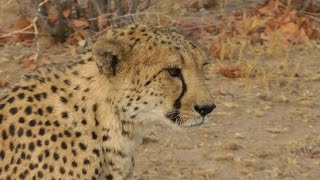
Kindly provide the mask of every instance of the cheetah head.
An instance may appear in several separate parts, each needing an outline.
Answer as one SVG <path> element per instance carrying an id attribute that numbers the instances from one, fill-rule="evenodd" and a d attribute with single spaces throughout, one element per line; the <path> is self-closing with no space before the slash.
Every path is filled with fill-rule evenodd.
<path id="1" fill-rule="evenodd" d="M 205 84 L 203 70 L 203 66 L 208 62 L 204 51 L 191 41 L 174 29 L 167 28 L 150 27 L 138 24 L 119 29 L 109 30 L 104 37 L 97 42 L 93 48 L 93 56 L 100 71 L 106 78 L 110 86 L 108 91 L 112 97 L 116 111 L 122 120 L 140 123 L 144 123 L 154 121 L 162 121 L 174 125 L 188 127 L 202 124 L 207 116 L 215 107 L 214 101 Z"/>

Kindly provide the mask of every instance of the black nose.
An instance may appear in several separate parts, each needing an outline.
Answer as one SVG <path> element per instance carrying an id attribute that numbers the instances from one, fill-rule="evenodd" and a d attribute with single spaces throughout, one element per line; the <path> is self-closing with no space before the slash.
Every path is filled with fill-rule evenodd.
<path id="1" fill-rule="evenodd" d="M 210 104 L 212 105 L 198 105 L 194 106 L 194 109 L 203 117 L 211 112 L 212 112 L 213 109 L 217 107 L 216 106 L 215 104 Z"/>

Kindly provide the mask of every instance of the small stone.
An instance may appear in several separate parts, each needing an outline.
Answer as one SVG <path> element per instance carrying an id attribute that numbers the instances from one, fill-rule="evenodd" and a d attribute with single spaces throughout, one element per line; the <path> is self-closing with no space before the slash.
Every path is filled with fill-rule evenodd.
<path id="1" fill-rule="evenodd" d="M 235 136 L 234 134 L 235 138 L 240 139 L 244 139 L 246 137 L 244 136 L 240 133 L 235 133 Z"/>
<path id="2" fill-rule="evenodd" d="M 288 132 L 288 129 L 286 128 L 281 129 L 279 128 L 270 128 L 266 129 L 267 131 L 275 134 L 280 134 Z"/>
<path id="3" fill-rule="evenodd" d="M 239 107 L 239 105 L 233 102 L 222 102 L 223 105 L 228 108 L 235 108 Z"/>
<path id="4" fill-rule="evenodd" d="M 235 157 L 234 153 L 226 153 L 228 154 L 218 155 L 214 156 L 214 160 L 219 161 L 233 161 Z"/>
<path id="5" fill-rule="evenodd" d="M 313 75 L 310 79 L 310 80 L 315 81 L 320 81 L 320 74 L 315 74 L 317 75 Z"/>
<path id="6" fill-rule="evenodd" d="M 78 45 L 82 47 L 86 46 L 87 43 L 85 39 L 84 40 L 78 41 Z"/>
<path id="7" fill-rule="evenodd" d="M 256 156 L 260 158 L 266 158 L 272 155 L 272 153 L 265 150 L 257 150 L 255 153 Z"/>
<path id="8" fill-rule="evenodd" d="M 233 142 L 226 144 L 224 147 L 224 149 L 229 150 L 235 151 L 241 149 L 242 147 L 242 146 L 234 142 Z"/>
<path id="9" fill-rule="evenodd" d="M 265 115 L 265 113 L 264 112 L 259 110 L 255 110 L 254 112 L 253 110 L 253 114 L 257 117 L 261 117 Z"/>
<path id="10" fill-rule="evenodd" d="M 287 97 L 283 95 L 278 95 L 280 96 L 276 96 L 273 100 L 280 103 L 285 103 L 289 102 L 288 98 Z"/>
<path id="11" fill-rule="evenodd" d="M 314 105 L 312 101 L 308 100 L 302 100 L 300 103 L 301 105 L 309 107 L 313 107 Z"/>

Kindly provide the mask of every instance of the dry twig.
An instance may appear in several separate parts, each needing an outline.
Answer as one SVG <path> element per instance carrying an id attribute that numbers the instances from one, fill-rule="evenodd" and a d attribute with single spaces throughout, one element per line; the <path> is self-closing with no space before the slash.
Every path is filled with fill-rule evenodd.
<path id="1" fill-rule="evenodd" d="M 8 33 L 0 36 L 0 38 L 3 38 L 11 36 L 15 34 L 24 33 L 26 33 L 26 31 L 27 30 L 31 28 L 32 27 L 33 27 L 35 32 L 34 31 L 33 35 L 34 33 L 36 38 L 38 34 L 37 25 L 36 27 L 36 22 L 37 22 L 39 18 L 38 15 L 32 20 L 32 23 L 26 27 L 22 29 Z M 38 8 L 39 6 L 39 8 L 45 4 L 48 0 L 44 0 L 43 2 L 39 3 Z M 29 32 L 27 32 L 27 33 L 31 33 Z"/>
<path id="2" fill-rule="evenodd" d="M 3 38 L 11 36 L 15 34 L 17 34 L 24 33 L 26 30 L 31 28 L 32 26 L 33 28 L 33 22 L 36 22 L 38 19 L 37 15 L 33 20 L 31 24 L 24 28 L 19 30 L 8 33 L 0 36 L 0 38 Z"/>
<path id="3" fill-rule="evenodd" d="M 11 3 L 12 0 L 8 0 L 8 1 L 3 4 L 2 4 L 0 8 L 2 9 L 6 7 L 7 5 Z"/>

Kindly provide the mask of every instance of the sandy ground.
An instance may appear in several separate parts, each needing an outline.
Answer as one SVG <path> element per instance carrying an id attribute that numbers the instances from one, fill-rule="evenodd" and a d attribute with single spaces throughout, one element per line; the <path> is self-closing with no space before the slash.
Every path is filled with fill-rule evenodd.
<path id="1" fill-rule="evenodd" d="M 212 64 L 206 69 L 207 84 L 215 98 L 217 107 L 205 124 L 199 127 L 178 130 L 174 130 L 169 127 L 159 124 L 152 126 L 145 133 L 143 143 L 138 147 L 135 159 L 135 169 L 134 173 L 135 179 L 150 179 L 154 180 L 173 179 L 287 179 L 308 179 L 315 180 L 320 178 L 320 63 L 320 47 L 317 43 L 310 47 L 296 47 L 288 53 L 279 52 L 274 56 L 263 56 L 253 63 L 252 55 L 244 55 L 243 59 L 247 59 L 244 63 L 253 64 L 257 72 L 254 76 L 244 78 L 232 79 L 224 77 L 217 73 L 220 65 L 226 63 L 237 63 L 233 60 L 225 61 L 212 60 Z M 22 67 L 21 60 L 33 50 L 17 45 L 0 48 L 0 71 L 1 81 L 6 81 L 11 85 L 23 74 L 29 70 Z M 69 49 L 61 50 L 59 46 L 47 52 L 51 61 L 60 62 L 70 58 L 70 53 Z"/>

